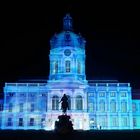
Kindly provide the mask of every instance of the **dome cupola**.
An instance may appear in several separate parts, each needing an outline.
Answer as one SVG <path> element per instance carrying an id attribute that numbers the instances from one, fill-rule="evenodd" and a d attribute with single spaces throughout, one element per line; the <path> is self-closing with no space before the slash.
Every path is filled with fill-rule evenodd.
<path id="1" fill-rule="evenodd" d="M 68 46 L 73 48 L 77 48 L 78 47 L 82 49 L 85 49 L 85 45 L 86 41 L 85 40 L 80 34 L 76 34 L 73 32 L 71 31 L 73 30 L 72 25 L 72 18 L 69 14 L 65 14 L 67 15 L 63 18 L 63 31 L 61 33 L 57 34 L 56 34 L 52 37 L 50 41 L 51 49 L 56 48 L 58 48 L 63 47 L 61 48 Z"/>

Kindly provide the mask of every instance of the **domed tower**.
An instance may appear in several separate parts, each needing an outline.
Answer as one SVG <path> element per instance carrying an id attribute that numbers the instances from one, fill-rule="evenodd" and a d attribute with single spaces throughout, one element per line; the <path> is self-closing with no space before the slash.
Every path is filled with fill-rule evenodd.
<path id="1" fill-rule="evenodd" d="M 79 80 L 84 83 L 85 81 L 86 83 L 85 66 L 85 44 L 86 42 L 80 34 L 75 34 L 73 31 L 72 23 L 72 19 L 68 13 L 63 19 L 63 31 L 60 33 L 53 36 L 50 41 L 51 48 L 49 57 L 50 59 L 50 71 L 49 80 L 72 80 Z"/>

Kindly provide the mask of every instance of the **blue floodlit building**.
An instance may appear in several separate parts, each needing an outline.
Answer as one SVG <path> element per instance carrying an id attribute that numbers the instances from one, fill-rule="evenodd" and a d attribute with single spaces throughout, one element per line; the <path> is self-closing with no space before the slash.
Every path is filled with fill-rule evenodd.
<path id="1" fill-rule="evenodd" d="M 86 42 L 82 36 L 73 32 L 72 19 L 68 13 L 63 20 L 63 31 L 60 33 L 53 36 L 50 41 L 50 45 L 51 47 L 49 56 L 50 62 L 50 69 L 49 78 L 44 81 L 38 81 L 30 80 L 26 82 L 10 83 L 5 83 L 4 92 L 4 99 L 0 101 L 0 125 L 1 129 L 41 129 L 50 130 L 54 129 L 54 124 L 58 117 L 58 115 L 61 115 L 61 105 L 59 102 L 64 93 L 69 97 L 69 109 L 67 114 L 70 115 L 75 129 L 81 129 L 85 130 L 92 129 L 97 129 L 100 127 L 103 129 L 140 129 L 140 100 L 137 99 L 133 100 L 132 97 L 132 89 L 129 83 L 120 83 L 117 81 L 111 81 L 107 80 L 103 81 L 90 81 L 86 80 L 85 67 L 85 61 L 86 57 L 85 52 L 85 46 Z"/>

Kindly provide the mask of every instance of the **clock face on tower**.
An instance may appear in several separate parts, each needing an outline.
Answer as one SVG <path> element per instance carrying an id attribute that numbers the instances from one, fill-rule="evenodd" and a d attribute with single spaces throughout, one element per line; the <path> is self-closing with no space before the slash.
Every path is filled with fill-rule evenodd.
<path id="1" fill-rule="evenodd" d="M 70 56 L 71 54 L 71 50 L 67 49 L 64 51 L 65 56 Z"/>

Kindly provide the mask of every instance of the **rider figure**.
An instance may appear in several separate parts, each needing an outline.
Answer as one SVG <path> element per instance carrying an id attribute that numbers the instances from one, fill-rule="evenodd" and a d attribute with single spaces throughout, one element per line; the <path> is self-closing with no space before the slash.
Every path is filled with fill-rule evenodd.
<path id="1" fill-rule="evenodd" d="M 66 95 L 67 94 L 64 94 L 59 103 L 62 102 L 61 105 L 62 112 L 66 115 L 66 112 L 68 108 L 68 99 Z"/>

